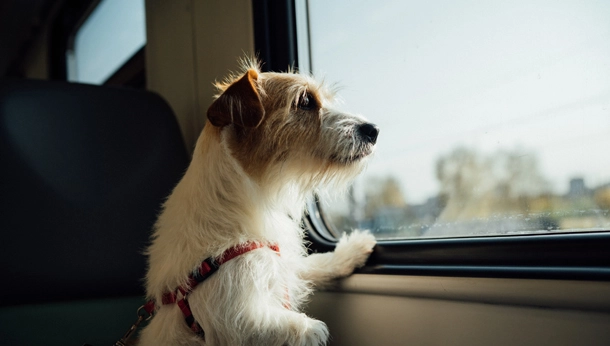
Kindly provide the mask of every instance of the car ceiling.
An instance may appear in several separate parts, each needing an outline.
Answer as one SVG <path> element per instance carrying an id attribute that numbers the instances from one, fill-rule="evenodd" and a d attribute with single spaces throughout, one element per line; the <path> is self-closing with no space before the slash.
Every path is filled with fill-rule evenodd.
<path id="1" fill-rule="evenodd" d="M 13 62 L 21 56 L 38 33 L 42 27 L 44 21 L 56 3 L 64 1 L 62 0 L 2 0 L 0 3 L 0 76 L 5 76 L 8 72 Z"/>

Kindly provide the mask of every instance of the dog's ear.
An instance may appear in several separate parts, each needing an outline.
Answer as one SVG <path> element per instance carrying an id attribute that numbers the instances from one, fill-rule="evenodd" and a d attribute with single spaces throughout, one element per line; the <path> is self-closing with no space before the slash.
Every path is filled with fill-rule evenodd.
<path id="1" fill-rule="evenodd" d="M 231 124 L 235 124 L 244 127 L 257 127 L 261 122 L 265 113 L 259 94 L 256 88 L 255 83 L 258 77 L 258 73 L 253 70 L 248 70 L 243 77 L 233 83 L 212 103 L 207 112 L 208 121 L 215 126 L 222 127 Z"/>

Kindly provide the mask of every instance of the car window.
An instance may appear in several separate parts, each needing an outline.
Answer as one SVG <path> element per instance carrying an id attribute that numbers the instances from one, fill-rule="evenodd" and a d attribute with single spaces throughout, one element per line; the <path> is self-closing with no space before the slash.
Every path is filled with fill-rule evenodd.
<path id="1" fill-rule="evenodd" d="M 145 10 L 144 0 L 102 0 L 95 8 L 75 33 L 72 46 L 67 53 L 68 77 L 69 81 L 93 84 L 102 84 L 130 58 L 146 44 Z"/>
<path id="2" fill-rule="evenodd" d="M 610 2 L 596 1 L 414 1 L 388 0 L 382 1 L 296 1 L 300 69 L 309 69 L 319 78 L 339 83 L 346 110 L 362 114 L 380 127 L 377 152 L 364 173 L 358 178 L 345 196 L 337 200 L 321 199 L 319 211 L 335 235 L 354 228 L 369 229 L 380 239 L 493 235 L 610 230 L 610 49 Z"/>

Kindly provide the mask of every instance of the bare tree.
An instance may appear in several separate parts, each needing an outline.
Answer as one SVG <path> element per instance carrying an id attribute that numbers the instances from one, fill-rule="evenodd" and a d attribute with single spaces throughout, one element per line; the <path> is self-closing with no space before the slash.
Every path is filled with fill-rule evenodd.
<path id="1" fill-rule="evenodd" d="M 549 184 L 539 171 L 537 160 L 533 153 L 522 150 L 509 151 L 505 150 L 486 156 L 472 149 L 459 147 L 448 154 L 439 158 L 436 163 L 436 174 L 440 184 L 440 194 L 446 205 L 440 217 L 441 220 L 466 220 L 511 212 L 526 212 L 531 198 L 545 194 L 549 191 Z"/>

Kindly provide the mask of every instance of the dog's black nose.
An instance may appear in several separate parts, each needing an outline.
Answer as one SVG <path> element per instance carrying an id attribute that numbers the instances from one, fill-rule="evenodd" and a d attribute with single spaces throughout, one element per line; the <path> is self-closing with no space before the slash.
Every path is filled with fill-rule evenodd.
<path id="1" fill-rule="evenodd" d="M 379 129 L 376 125 L 369 123 L 366 123 L 359 125 L 357 129 L 359 135 L 366 141 L 370 143 L 375 144 L 378 136 L 379 130 Z"/>

